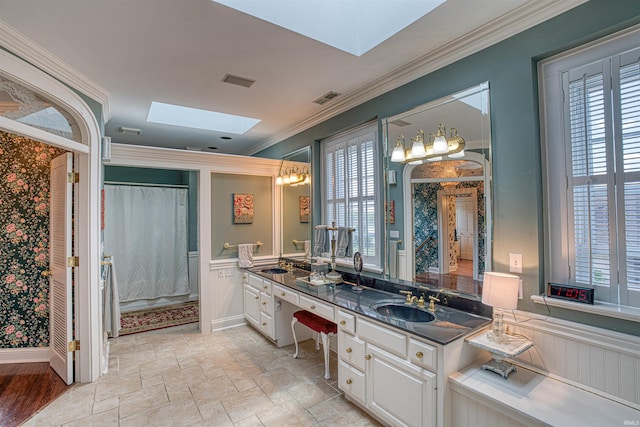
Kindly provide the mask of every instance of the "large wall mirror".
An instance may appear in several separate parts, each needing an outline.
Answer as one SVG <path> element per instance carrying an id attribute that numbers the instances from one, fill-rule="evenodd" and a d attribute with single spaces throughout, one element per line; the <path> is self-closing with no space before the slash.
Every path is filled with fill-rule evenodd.
<path id="1" fill-rule="evenodd" d="M 311 231 L 312 220 L 311 215 L 311 146 L 308 146 L 283 156 L 276 182 L 282 189 L 281 256 L 294 257 L 310 257 Z M 305 253 L 305 247 L 310 248 Z"/>
<path id="2" fill-rule="evenodd" d="M 420 285 L 449 289 L 477 296 L 481 294 L 483 273 L 492 269 L 491 173 L 491 141 L 489 103 L 489 86 L 487 82 L 382 120 L 385 149 L 385 204 L 387 215 L 385 231 L 387 254 L 385 274 L 388 279 L 400 279 Z M 425 147 L 425 154 L 412 155 L 412 148 L 416 145 Z M 436 137 L 446 142 L 441 148 Z"/>

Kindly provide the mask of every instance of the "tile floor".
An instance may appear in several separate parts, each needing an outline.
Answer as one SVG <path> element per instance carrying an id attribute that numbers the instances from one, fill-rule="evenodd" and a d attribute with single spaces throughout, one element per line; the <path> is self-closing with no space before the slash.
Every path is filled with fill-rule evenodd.
<path id="1" fill-rule="evenodd" d="M 315 351 L 313 340 L 303 341 L 299 358 L 293 359 L 293 346 L 278 348 L 250 327 L 246 326 L 200 335 L 196 323 L 167 329 L 125 336 L 111 340 L 109 372 L 91 384 L 78 384 L 29 420 L 24 426 L 296 426 L 376 426 L 381 425 L 344 398 L 337 386 L 337 364 L 335 354 L 331 353 L 331 379 L 324 381 L 322 351 Z"/>

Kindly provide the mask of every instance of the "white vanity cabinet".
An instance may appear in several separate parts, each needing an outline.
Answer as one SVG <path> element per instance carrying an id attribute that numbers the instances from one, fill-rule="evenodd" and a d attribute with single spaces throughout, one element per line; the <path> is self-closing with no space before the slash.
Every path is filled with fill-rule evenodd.
<path id="1" fill-rule="evenodd" d="M 243 282 L 244 294 L 244 313 L 247 321 L 271 339 L 276 340 L 274 320 L 274 300 L 272 294 L 272 282 L 250 273 L 245 273 Z"/>
<path id="2" fill-rule="evenodd" d="M 336 315 L 338 322 L 338 350 L 339 364 L 338 381 L 340 389 L 344 391 L 346 395 L 385 422 L 395 426 L 436 426 L 436 397 L 437 381 L 436 364 L 437 348 L 419 340 L 403 332 L 360 317 L 337 308 Z"/>

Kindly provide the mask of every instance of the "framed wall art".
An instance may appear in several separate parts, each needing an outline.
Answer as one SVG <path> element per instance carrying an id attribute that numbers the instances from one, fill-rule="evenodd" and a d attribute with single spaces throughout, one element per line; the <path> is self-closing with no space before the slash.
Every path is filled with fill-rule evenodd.
<path id="1" fill-rule="evenodd" d="M 253 203 L 253 195 L 245 193 L 233 193 L 233 224 L 249 224 L 253 223 L 254 208 Z"/>

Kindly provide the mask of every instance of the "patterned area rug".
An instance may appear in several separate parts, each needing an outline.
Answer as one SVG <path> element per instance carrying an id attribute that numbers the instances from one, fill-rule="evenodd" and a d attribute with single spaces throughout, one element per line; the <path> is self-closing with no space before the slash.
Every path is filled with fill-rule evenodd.
<path id="1" fill-rule="evenodd" d="M 121 336 L 136 333 L 186 324 L 191 323 L 199 322 L 199 301 L 185 303 L 158 308 L 130 312 L 121 314 L 121 329 L 119 333 Z"/>

